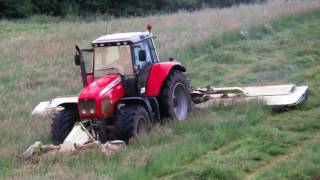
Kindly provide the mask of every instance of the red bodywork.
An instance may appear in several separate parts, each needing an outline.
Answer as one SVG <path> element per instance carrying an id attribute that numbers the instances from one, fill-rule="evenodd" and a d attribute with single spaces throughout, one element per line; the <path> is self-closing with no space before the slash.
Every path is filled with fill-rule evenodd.
<path id="1" fill-rule="evenodd" d="M 95 114 L 82 114 L 80 109 L 79 108 L 80 106 L 78 105 L 79 114 L 81 119 L 92 118 L 99 118 L 104 117 L 113 113 L 114 111 L 115 103 L 119 100 L 125 96 L 125 90 L 123 82 L 122 83 L 120 74 L 110 74 L 100 78 L 84 87 L 80 93 L 79 97 L 78 98 L 78 103 L 82 100 L 95 100 L 95 104 L 96 110 Z M 104 98 L 109 98 L 110 100 L 110 108 L 108 112 L 102 112 L 101 103 Z M 110 88 L 111 89 L 104 93 L 102 93 L 105 89 L 106 88 Z M 118 83 L 112 85 L 116 80 Z M 120 77 L 120 81 L 118 81 L 119 79 Z"/>
<path id="2" fill-rule="evenodd" d="M 95 106 L 96 110 L 94 114 L 82 114 L 81 110 L 79 105 L 78 106 L 79 113 L 81 119 L 100 118 L 105 117 L 114 113 L 115 103 L 119 101 L 121 98 L 125 97 L 125 88 L 121 78 L 121 74 L 109 74 L 92 82 L 93 78 L 92 74 L 87 76 L 88 85 L 82 89 L 78 98 L 78 102 L 84 101 L 93 100 L 95 101 Z M 156 97 L 160 94 L 162 86 L 167 77 L 172 69 L 179 69 L 184 71 L 184 69 L 180 63 L 174 61 L 172 62 L 166 62 L 153 64 L 149 74 L 146 90 L 146 96 Z M 106 98 L 110 98 L 109 112 L 102 112 L 102 107 L 101 102 Z"/>
<path id="3" fill-rule="evenodd" d="M 174 61 L 170 62 L 165 62 L 154 64 L 150 72 L 147 83 L 146 91 L 146 95 L 149 96 L 155 96 L 155 97 L 159 95 L 161 91 L 161 88 L 163 84 L 170 72 L 172 68 L 184 69 L 181 64 L 181 63 Z"/>

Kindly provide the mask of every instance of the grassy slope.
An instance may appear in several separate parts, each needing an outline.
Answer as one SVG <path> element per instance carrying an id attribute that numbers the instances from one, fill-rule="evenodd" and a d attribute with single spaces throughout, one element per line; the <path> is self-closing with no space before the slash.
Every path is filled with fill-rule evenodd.
<path id="1" fill-rule="evenodd" d="M 66 158 L 58 157 L 43 157 L 39 163 L 19 163 L 12 157 L 22 150 L 30 142 L 40 139 L 49 142 L 49 131 L 48 122 L 43 119 L 29 119 L 30 106 L 43 98 L 58 94 L 75 92 L 79 86 L 76 80 L 71 80 L 63 78 L 57 80 L 46 77 L 49 75 L 57 77 L 61 74 L 68 77 L 74 77 L 78 75 L 68 71 L 60 70 L 62 66 L 71 67 L 69 62 L 62 61 L 69 57 L 68 50 L 55 49 L 56 41 L 66 43 L 59 37 L 50 37 L 50 41 L 46 43 L 44 50 L 36 46 L 37 52 L 44 52 L 40 55 L 30 54 L 22 48 L 30 45 L 27 40 L 19 41 L 23 43 L 15 44 L 17 40 L 4 37 L 3 42 L 11 43 L 18 53 L 14 56 L 11 49 L 5 48 L 5 43 L 0 43 L 2 50 L 1 82 L 0 90 L 7 93 L 0 97 L 3 105 L 5 101 L 9 106 L 1 106 L 1 120 L 0 133 L 1 137 L 11 137 L 1 139 L 0 160 L 0 176 L 11 176 L 27 178 L 35 178 L 54 177 L 59 178 L 80 177 L 84 179 L 91 177 L 97 178 L 140 179 L 148 179 L 152 177 L 167 178 L 192 178 L 196 179 L 205 178 L 235 179 L 248 177 L 273 178 L 311 178 L 319 175 L 319 136 L 315 135 L 319 128 L 319 121 L 320 111 L 318 94 L 320 90 L 319 77 L 320 66 L 318 61 L 319 57 L 319 11 L 295 17 L 282 18 L 253 28 L 241 28 L 227 33 L 223 36 L 217 35 L 211 39 L 181 51 L 178 56 L 189 69 L 189 75 L 195 85 L 205 85 L 209 82 L 218 85 L 258 82 L 292 82 L 311 86 L 311 98 L 303 108 L 295 111 L 276 114 L 259 104 L 239 107 L 201 110 L 193 113 L 189 121 L 155 129 L 151 135 L 140 141 L 135 141 L 125 150 L 112 157 L 105 157 L 95 150 Z M 64 24 L 47 24 L 45 29 L 30 30 L 31 34 L 27 38 L 35 38 L 35 42 L 43 42 L 36 36 L 66 28 Z M 45 56 L 54 57 L 53 61 L 42 61 Z M 240 30 L 247 31 L 248 36 L 239 34 Z M 56 52 L 62 50 L 57 56 L 52 56 L 51 51 Z M 43 74 L 43 68 L 48 66 L 48 74 Z M 23 63 L 16 63 L 21 57 L 25 58 Z M 93 35 L 87 35 L 85 39 L 89 39 Z M 45 85 L 48 80 L 51 85 Z M 38 60 L 36 64 L 32 58 Z M 64 86 L 67 82 L 70 86 Z"/>

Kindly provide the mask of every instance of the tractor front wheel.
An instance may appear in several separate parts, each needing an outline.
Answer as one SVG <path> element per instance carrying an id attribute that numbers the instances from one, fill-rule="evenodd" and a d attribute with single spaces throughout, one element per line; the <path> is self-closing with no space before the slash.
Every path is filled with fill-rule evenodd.
<path id="1" fill-rule="evenodd" d="M 114 135 L 115 133 L 115 138 L 122 140 L 128 143 L 128 142 L 131 137 L 135 137 L 147 134 L 149 132 L 150 128 L 150 119 L 148 114 L 146 110 L 143 106 L 137 105 L 138 106 L 130 105 L 126 107 L 125 107 L 118 112 L 117 116 L 117 120 L 115 124 L 115 130 Z"/>
<path id="2" fill-rule="evenodd" d="M 77 120 L 78 116 L 77 111 L 76 111 L 69 109 L 65 109 L 54 113 L 52 120 L 53 121 L 51 125 L 51 131 L 53 144 L 57 145 L 62 143 L 71 131 L 74 125 Z"/>
<path id="3" fill-rule="evenodd" d="M 181 121 L 186 119 L 189 111 L 190 111 L 191 107 L 191 103 L 190 86 L 188 81 L 187 80 L 185 75 L 180 71 L 172 71 L 164 84 L 164 85 L 159 98 L 161 114 L 162 117 L 167 117 L 172 119 L 175 120 Z"/>

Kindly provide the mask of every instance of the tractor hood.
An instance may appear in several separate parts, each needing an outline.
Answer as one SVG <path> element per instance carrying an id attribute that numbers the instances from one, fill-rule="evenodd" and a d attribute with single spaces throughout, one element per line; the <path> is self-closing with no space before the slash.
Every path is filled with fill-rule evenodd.
<path id="1" fill-rule="evenodd" d="M 111 113 L 114 109 L 113 105 L 120 99 L 125 96 L 125 89 L 120 74 L 110 74 L 105 76 L 98 79 L 84 87 L 80 93 L 78 98 L 79 106 L 80 118 L 98 118 L 103 117 Z M 89 108 L 85 114 L 81 112 L 85 112 L 84 108 Z M 89 109 L 94 109 L 91 111 L 95 113 L 88 113 Z"/>
<path id="2" fill-rule="evenodd" d="M 80 91 L 79 99 L 95 99 L 96 97 L 100 97 L 105 95 L 115 86 L 121 82 L 121 76 L 118 74 L 111 74 L 100 78 L 83 88 L 81 92 Z"/>

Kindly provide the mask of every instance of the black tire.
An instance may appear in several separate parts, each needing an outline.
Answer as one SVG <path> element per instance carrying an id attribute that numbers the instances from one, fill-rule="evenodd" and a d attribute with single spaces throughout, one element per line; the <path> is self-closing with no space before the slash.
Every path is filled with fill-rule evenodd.
<path id="1" fill-rule="evenodd" d="M 185 75 L 180 71 L 175 70 L 170 73 L 170 74 L 163 86 L 162 89 L 160 96 L 159 95 L 160 109 L 162 118 L 172 118 L 170 119 L 181 121 L 186 119 L 188 115 L 188 113 L 191 109 L 191 101 L 190 86 Z"/>
<path id="2" fill-rule="evenodd" d="M 53 121 L 51 125 L 51 132 L 53 144 L 57 145 L 63 143 L 63 142 L 72 129 L 74 125 L 78 118 L 78 115 L 77 111 L 69 109 L 65 109 L 54 113 L 52 120 Z"/>
<path id="3" fill-rule="evenodd" d="M 148 114 L 146 110 L 143 106 L 137 105 L 135 106 L 132 105 L 125 107 L 118 112 L 117 117 L 117 121 L 115 122 L 115 126 L 114 139 L 122 140 L 128 143 L 129 139 L 132 137 L 134 137 L 147 134 L 149 132 L 150 128 L 150 119 Z"/>

